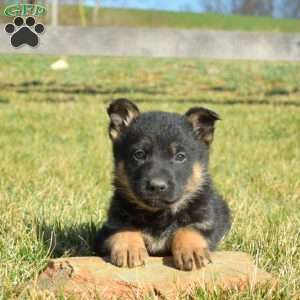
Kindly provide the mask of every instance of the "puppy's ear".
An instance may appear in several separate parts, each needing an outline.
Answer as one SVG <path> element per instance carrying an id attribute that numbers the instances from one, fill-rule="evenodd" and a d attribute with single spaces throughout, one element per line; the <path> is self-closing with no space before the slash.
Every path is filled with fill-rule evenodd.
<path id="1" fill-rule="evenodd" d="M 113 141 L 119 139 L 122 134 L 140 114 L 138 107 L 133 103 L 126 99 L 121 98 L 123 99 L 118 99 L 112 102 L 107 109 L 107 112 L 110 118 L 109 133 L 110 136 Z"/>
<path id="2" fill-rule="evenodd" d="M 195 107 L 188 110 L 185 115 L 188 121 L 192 126 L 194 130 L 194 132 L 197 138 L 198 138 L 204 142 L 208 145 L 212 144 L 214 132 L 214 125 L 217 120 L 221 120 L 218 114 L 208 109 L 200 107 Z"/>

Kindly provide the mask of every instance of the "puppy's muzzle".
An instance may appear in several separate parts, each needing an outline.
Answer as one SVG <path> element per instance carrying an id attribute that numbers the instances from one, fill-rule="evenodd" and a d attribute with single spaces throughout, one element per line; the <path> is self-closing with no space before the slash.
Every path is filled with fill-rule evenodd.
<path id="1" fill-rule="evenodd" d="M 169 187 L 168 182 L 161 178 L 155 178 L 148 180 L 146 183 L 146 191 L 154 196 L 158 196 L 166 194 L 168 191 Z"/>

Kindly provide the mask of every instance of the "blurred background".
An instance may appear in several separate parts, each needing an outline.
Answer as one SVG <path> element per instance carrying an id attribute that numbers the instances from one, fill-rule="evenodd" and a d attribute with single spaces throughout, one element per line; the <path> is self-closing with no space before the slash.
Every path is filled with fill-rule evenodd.
<path id="1" fill-rule="evenodd" d="M 49 12 L 45 21 L 54 25 L 101 26 L 166 26 L 187 28 L 192 27 L 230 29 L 260 30 L 265 29 L 275 31 L 299 31 L 300 26 L 293 22 L 284 21 L 275 22 L 271 18 L 282 19 L 295 19 L 300 17 L 300 0 L 175 0 L 171 1 L 165 0 L 146 0 L 142 1 L 136 0 L 53 0 L 51 1 L 37 1 L 47 4 Z M 255 16 L 260 18 L 245 18 L 243 19 L 236 16 Z M 2 16 L 0 21 L 4 22 L 8 19 Z M 233 17 L 222 18 L 222 15 Z M 27 2 L 38 2 L 28 0 Z"/>
<path id="2" fill-rule="evenodd" d="M 190 57 L 228 59 L 290 60 L 300 60 L 300 0 L 179 0 L 169 1 L 147 0 L 143 1 L 131 0 L 54 0 L 50 1 L 36 0 L 7 0 L 2 8 L 9 3 L 39 3 L 47 6 L 47 15 L 37 18 L 46 25 L 46 33 L 41 39 L 40 47 L 33 50 L 22 46 L 17 52 L 27 53 L 65 55 L 101 55 L 124 56 L 173 57 Z M 13 50 L 6 36 L 2 35 L 0 39 L 0 52 L 7 53 Z M 11 18 L 1 15 L 2 27 L 6 23 L 11 22 Z"/>

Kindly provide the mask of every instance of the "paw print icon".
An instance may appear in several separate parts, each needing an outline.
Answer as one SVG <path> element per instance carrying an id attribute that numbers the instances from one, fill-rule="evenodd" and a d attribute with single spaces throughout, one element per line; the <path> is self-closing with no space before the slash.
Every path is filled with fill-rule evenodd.
<path id="1" fill-rule="evenodd" d="M 36 47 L 38 45 L 39 41 L 39 34 L 42 34 L 45 30 L 44 25 L 40 23 L 36 24 L 34 17 L 30 16 L 25 19 L 23 19 L 23 18 L 19 16 L 14 19 L 13 23 L 10 23 L 5 26 L 5 31 L 9 34 L 11 34 L 11 45 L 16 48 L 22 45 L 28 45 L 32 47 Z"/>

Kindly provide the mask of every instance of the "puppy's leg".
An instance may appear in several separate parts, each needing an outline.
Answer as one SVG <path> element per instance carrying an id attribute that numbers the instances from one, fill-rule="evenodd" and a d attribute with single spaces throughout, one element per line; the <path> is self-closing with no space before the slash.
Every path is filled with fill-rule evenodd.
<path id="1" fill-rule="evenodd" d="M 211 261 L 208 245 L 206 240 L 200 232 L 194 229 L 190 228 L 179 228 L 175 233 L 171 245 L 171 249 L 175 265 L 178 269 L 183 270 L 189 270 L 201 268 L 205 265 L 205 260 Z"/>
<path id="2" fill-rule="evenodd" d="M 145 263 L 148 255 L 142 236 L 141 232 L 137 230 L 125 230 L 116 233 L 109 237 L 107 241 L 107 245 L 110 251 L 111 262 L 117 266 L 122 267 L 127 267 L 131 268 L 146 264 Z"/>

